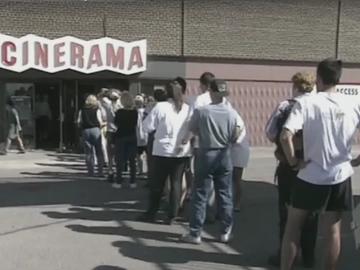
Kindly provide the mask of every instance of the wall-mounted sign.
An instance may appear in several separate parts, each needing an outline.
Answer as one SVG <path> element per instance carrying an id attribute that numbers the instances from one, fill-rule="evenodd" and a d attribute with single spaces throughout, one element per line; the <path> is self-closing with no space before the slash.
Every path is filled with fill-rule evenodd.
<path id="1" fill-rule="evenodd" d="M 92 73 L 107 70 L 128 75 L 144 71 L 146 70 L 146 60 L 147 44 L 146 39 L 132 42 L 125 42 L 106 37 L 87 41 L 82 40 L 74 37 L 68 36 L 52 40 L 34 35 L 28 35 L 18 38 L 0 34 L 0 68 L 18 72 L 22 72 L 28 69 L 36 69 L 47 72 L 53 73 L 68 69 L 84 73 Z"/>
<path id="2" fill-rule="evenodd" d="M 337 85 L 336 88 L 337 92 L 347 95 L 356 96 L 360 95 L 360 85 Z"/>

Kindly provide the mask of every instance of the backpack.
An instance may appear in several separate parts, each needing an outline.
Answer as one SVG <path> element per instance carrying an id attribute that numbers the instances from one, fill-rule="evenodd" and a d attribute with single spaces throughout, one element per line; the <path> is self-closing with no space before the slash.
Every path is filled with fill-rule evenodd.
<path id="1" fill-rule="evenodd" d="M 280 140 L 280 135 L 287 120 L 292 110 L 292 109 L 296 102 L 296 100 L 292 99 L 288 99 L 289 104 L 284 108 L 280 111 L 280 115 L 278 116 L 276 124 L 277 130 L 277 134 L 275 140 L 276 147 L 275 154 L 275 155 L 280 162 L 288 163 L 284 153 Z"/>

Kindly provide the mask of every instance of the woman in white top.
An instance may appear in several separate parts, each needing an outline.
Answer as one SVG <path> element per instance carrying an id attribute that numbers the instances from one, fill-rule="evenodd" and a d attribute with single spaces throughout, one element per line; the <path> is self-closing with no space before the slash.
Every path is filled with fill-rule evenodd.
<path id="1" fill-rule="evenodd" d="M 143 221 L 154 221 L 159 207 L 166 180 L 169 176 L 171 185 L 170 198 L 170 205 L 167 223 L 171 224 L 177 216 L 180 204 L 181 188 L 182 179 L 185 166 L 191 155 L 190 143 L 181 146 L 181 142 L 188 130 L 188 126 L 191 115 L 191 107 L 184 103 L 184 99 L 185 89 L 175 81 L 170 84 L 168 93 L 169 97 L 168 101 L 157 103 L 150 113 L 145 119 L 143 125 L 144 131 L 148 133 L 156 130 L 154 137 L 153 150 L 152 152 L 154 161 L 151 176 L 151 185 L 148 211 L 138 218 Z"/>

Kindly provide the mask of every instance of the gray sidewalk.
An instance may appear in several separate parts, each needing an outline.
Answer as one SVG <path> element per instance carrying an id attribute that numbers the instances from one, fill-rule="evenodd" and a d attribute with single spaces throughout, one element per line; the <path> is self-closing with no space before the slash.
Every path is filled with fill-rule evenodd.
<path id="1" fill-rule="evenodd" d="M 204 232 L 205 242 L 199 246 L 180 243 L 176 239 L 188 229 L 185 222 L 170 226 L 161 224 L 148 224 L 135 221 L 136 216 L 146 208 L 147 191 L 144 180 L 139 180 L 139 188 L 135 190 L 127 189 L 115 190 L 102 180 L 86 177 L 83 162 L 78 155 L 46 152 L 34 152 L 23 155 L 12 153 L 6 156 L 0 156 L 0 236 L 0 251 L 1 270 L 70 270 L 175 269 L 223 269 L 272 269 L 266 265 L 267 257 L 278 248 L 276 197 L 276 188 L 273 184 L 274 162 L 271 148 L 253 148 L 249 168 L 245 171 L 244 194 L 241 212 L 236 214 L 235 239 L 228 245 L 216 242 L 218 225 L 207 225 Z M 350 227 L 350 217 L 347 216 L 343 232 L 343 250 L 339 269 L 354 270 L 360 267 L 360 254 L 355 249 L 354 237 Z M 359 171 L 356 172 L 353 183 L 355 195 L 360 195 Z M 320 232 L 318 244 L 319 256 L 323 243 L 323 238 Z"/>

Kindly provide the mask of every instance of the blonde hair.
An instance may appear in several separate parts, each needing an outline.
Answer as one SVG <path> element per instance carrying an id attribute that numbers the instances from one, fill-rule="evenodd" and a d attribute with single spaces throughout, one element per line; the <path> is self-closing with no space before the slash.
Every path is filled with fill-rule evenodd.
<path id="1" fill-rule="evenodd" d="M 94 95 L 91 95 L 87 96 L 87 97 L 85 101 L 85 106 L 89 108 L 97 108 L 98 106 L 98 100 L 96 96 Z"/>
<path id="2" fill-rule="evenodd" d="M 315 77 L 313 74 L 306 72 L 299 72 L 294 75 L 293 74 L 292 80 L 294 87 L 300 92 L 309 92 L 313 91 L 315 83 Z"/>
<path id="3" fill-rule="evenodd" d="M 121 96 L 121 103 L 125 109 L 126 108 L 129 109 L 129 108 L 133 108 L 134 106 L 134 100 L 130 93 L 128 91 L 124 91 Z"/>

